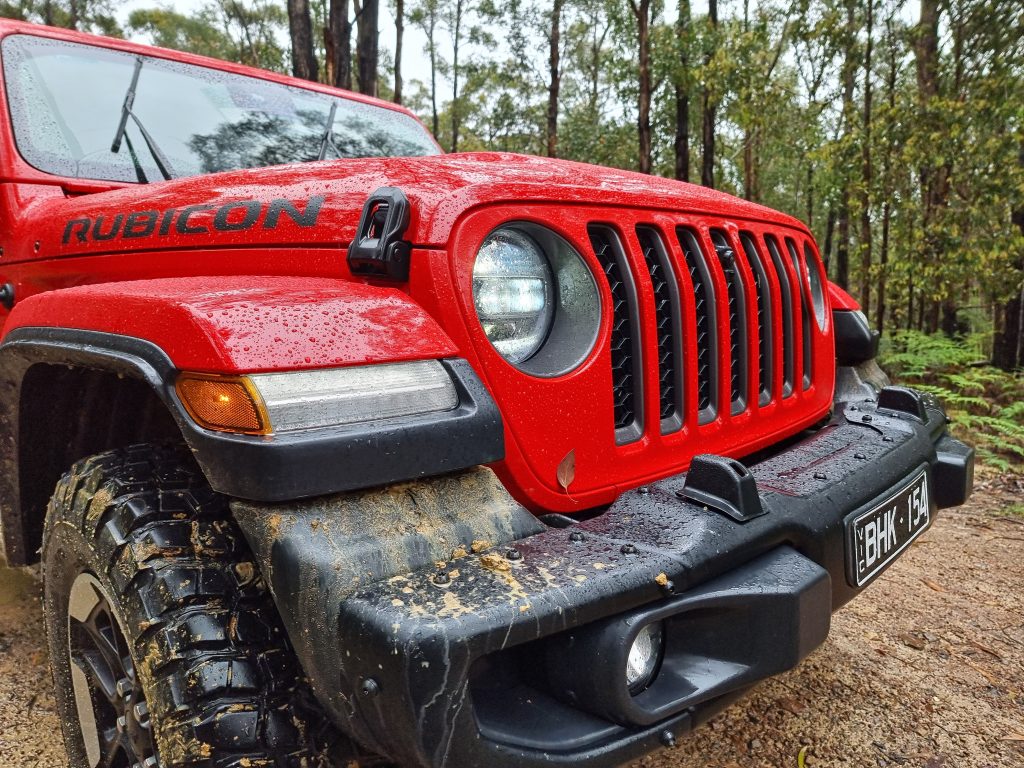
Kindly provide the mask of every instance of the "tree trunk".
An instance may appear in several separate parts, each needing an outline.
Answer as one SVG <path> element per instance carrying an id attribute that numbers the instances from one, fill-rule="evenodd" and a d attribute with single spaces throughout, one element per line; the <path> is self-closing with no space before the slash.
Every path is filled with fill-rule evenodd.
<path id="1" fill-rule="evenodd" d="M 428 48 L 430 64 L 430 90 L 432 117 L 432 131 L 435 138 L 439 135 L 439 116 L 437 104 L 437 63 L 436 30 L 437 13 L 436 5 L 431 3 L 427 7 L 427 26 Z"/>
<path id="2" fill-rule="evenodd" d="M 864 86 L 861 147 L 862 163 L 860 198 L 860 252 L 861 258 L 860 299 L 864 314 L 870 317 L 871 295 L 871 270 L 873 258 L 870 207 L 870 192 L 872 180 L 871 134 L 872 104 L 872 61 L 874 6 L 873 0 L 868 0 L 866 7 L 866 38 L 864 58 Z"/>
<path id="3" fill-rule="evenodd" d="M 853 99 L 857 67 L 855 13 L 856 3 L 852 0 L 846 0 L 845 57 L 842 72 L 843 93 L 842 108 L 844 135 L 849 136 L 853 130 L 854 110 Z M 845 289 L 849 290 L 850 209 L 850 180 L 845 173 L 841 181 L 840 202 L 838 216 L 839 241 L 837 245 L 836 262 L 836 282 Z"/>
<path id="4" fill-rule="evenodd" d="M 877 285 L 876 328 L 880 333 L 884 333 L 887 307 L 887 282 L 892 210 L 892 182 L 891 177 L 893 146 L 892 132 L 896 111 L 896 87 L 898 75 L 898 57 L 900 49 L 894 44 L 893 15 L 886 18 L 886 36 L 888 48 L 888 69 L 886 81 L 888 112 L 886 116 L 885 135 L 885 152 L 883 157 L 882 186 L 883 208 L 882 217 L 881 248 L 879 258 L 880 267 Z"/>
<path id="5" fill-rule="evenodd" d="M 676 27 L 676 40 L 679 51 L 679 70 L 675 79 L 676 118 L 674 147 L 675 155 L 675 179 L 689 182 L 690 173 L 689 160 L 689 69 L 688 55 L 690 14 L 689 0 L 679 0 L 678 15 Z"/>
<path id="6" fill-rule="evenodd" d="M 396 38 L 394 72 L 394 88 L 393 101 L 397 104 L 402 104 L 402 93 L 403 87 L 402 72 L 401 68 L 402 64 L 402 53 L 404 34 L 404 25 L 405 17 L 404 0 L 396 0 L 396 15 L 395 19 L 396 29 Z"/>
<path id="7" fill-rule="evenodd" d="M 453 63 L 452 67 L 453 81 L 453 96 L 451 110 L 451 152 L 456 153 L 458 149 L 460 122 L 459 79 L 460 74 L 459 57 L 461 42 L 461 30 L 463 10 L 463 0 L 456 0 L 453 30 Z"/>
<path id="8" fill-rule="evenodd" d="M 831 263 L 832 259 L 833 241 L 837 215 L 835 208 L 830 207 L 827 215 L 824 242 L 824 249 L 822 253 L 822 257 L 827 267 Z"/>
<path id="9" fill-rule="evenodd" d="M 993 364 L 1005 370 L 1010 371 L 1024 366 L 1024 258 L 1018 258 L 1015 265 L 1014 279 L 1017 287 L 1014 295 L 998 310 L 1002 317 L 993 342 Z M 1012 212 L 1012 222 L 1024 234 L 1024 202 L 1018 201 L 1018 205 Z M 1020 167 L 1024 170 L 1024 141 L 1020 141 L 1018 159 Z"/>
<path id="10" fill-rule="evenodd" d="M 351 45 L 351 21 L 349 13 L 350 7 L 349 0 L 330 0 L 328 16 L 328 29 L 325 38 L 325 43 L 329 73 L 329 81 L 338 87 L 348 90 L 352 90 Z"/>
<path id="11" fill-rule="evenodd" d="M 359 92 L 366 95 L 378 96 L 378 60 L 379 56 L 378 43 L 379 0 L 362 0 L 357 19 L 357 79 Z"/>
<path id="12" fill-rule="evenodd" d="M 292 54 L 292 72 L 295 77 L 313 81 L 318 81 L 318 68 L 313 49 L 312 25 L 308 0 L 287 0 L 287 8 Z"/>
<path id="13" fill-rule="evenodd" d="M 558 125 L 559 97 L 561 76 L 560 53 L 560 37 L 561 15 L 563 0 L 553 0 L 549 41 L 549 77 L 547 119 L 547 156 L 554 158 L 558 156 Z"/>
<path id="14" fill-rule="evenodd" d="M 702 159 L 701 184 L 707 187 L 714 188 L 715 134 L 715 106 L 712 101 L 709 82 L 709 78 L 706 74 L 704 78 L 705 82 L 702 93 Z M 717 0 L 709 0 L 708 5 L 709 9 L 708 16 L 711 36 L 717 35 L 718 18 L 717 13 Z M 705 59 L 705 68 L 709 67 L 713 58 L 716 42 L 712 41 L 706 48 Z"/>
<path id="15" fill-rule="evenodd" d="M 814 166 L 812 162 L 808 161 L 806 173 L 806 225 L 813 230 L 814 200 L 813 179 L 814 181 Z"/>
<path id="16" fill-rule="evenodd" d="M 650 115 L 651 92 L 650 51 L 650 0 L 639 0 L 639 3 L 630 0 L 633 13 L 637 23 L 637 39 L 639 51 L 638 92 L 638 141 L 639 147 L 638 168 L 641 173 L 649 174 L 652 170 L 652 145 Z"/>
<path id="17" fill-rule="evenodd" d="M 914 47 L 917 69 L 917 78 L 920 119 L 924 124 L 925 130 L 938 127 L 932 109 L 939 96 L 939 34 L 940 0 L 921 0 L 921 19 L 915 34 Z M 951 168 L 948 161 L 936 166 L 927 155 L 919 170 L 922 205 L 923 256 L 926 266 L 938 262 L 942 257 L 942 223 L 938 220 L 942 209 L 946 207 L 949 194 L 949 179 Z M 933 300 L 929 305 L 924 324 L 927 331 L 933 333 L 939 329 L 939 303 Z M 947 299 L 941 325 L 952 333 L 955 329 L 955 307 Z M 948 292 L 952 286 L 935 286 L 932 294 Z"/>

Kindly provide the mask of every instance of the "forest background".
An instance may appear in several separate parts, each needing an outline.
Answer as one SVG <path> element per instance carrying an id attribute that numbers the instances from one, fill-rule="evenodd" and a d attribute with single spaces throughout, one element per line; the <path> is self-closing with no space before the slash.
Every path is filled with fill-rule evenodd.
<path id="1" fill-rule="evenodd" d="M 187 6 L 104 0 L 3 0 L 0 15 L 118 36 L 293 74 L 403 103 L 418 114 L 448 151 L 498 150 L 552 156 L 652 173 L 720 189 L 798 216 L 814 231 L 832 280 L 851 291 L 883 338 L 886 366 L 902 379 L 942 395 L 961 431 L 977 442 L 985 461 L 1005 470 L 1024 464 L 1024 56 L 1024 3 L 1019 0 L 721 0 L 663 2 L 659 0 L 383 0 L 191 0 Z"/>

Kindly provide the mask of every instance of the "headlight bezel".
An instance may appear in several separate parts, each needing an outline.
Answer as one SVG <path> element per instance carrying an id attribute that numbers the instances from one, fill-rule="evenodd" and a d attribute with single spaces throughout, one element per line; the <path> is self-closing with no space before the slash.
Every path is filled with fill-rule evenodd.
<path id="1" fill-rule="evenodd" d="M 570 240 L 546 224 L 525 220 L 504 221 L 492 228 L 481 241 L 481 247 L 497 233 L 510 230 L 523 234 L 536 244 L 546 259 L 553 279 L 551 290 L 553 313 L 544 338 L 530 356 L 518 361 L 507 358 L 488 336 L 478 311 L 473 275 L 480 253 L 479 247 L 470 264 L 470 289 L 469 306 L 491 348 L 509 365 L 526 374 L 539 378 L 556 378 L 575 371 L 589 359 L 597 345 L 603 316 L 600 288 L 592 268 L 580 251 Z"/>

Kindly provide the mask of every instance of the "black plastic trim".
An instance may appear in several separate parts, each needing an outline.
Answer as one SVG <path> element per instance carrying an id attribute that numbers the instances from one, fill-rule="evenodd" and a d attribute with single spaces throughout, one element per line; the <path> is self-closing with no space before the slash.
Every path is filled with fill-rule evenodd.
<path id="1" fill-rule="evenodd" d="M 747 468 L 737 460 L 715 455 L 702 454 L 693 458 L 683 489 L 678 492 L 679 497 L 717 510 L 739 522 L 745 522 L 765 514 L 754 479 Z"/>
<path id="2" fill-rule="evenodd" d="M 397 281 L 408 281 L 411 253 L 411 244 L 402 238 L 410 222 L 410 206 L 407 198 L 401 189 L 393 187 L 381 187 L 371 194 L 364 205 L 355 236 L 349 246 L 347 257 L 352 274 Z"/>
<path id="3" fill-rule="evenodd" d="M 832 314 L 837 364 L 841 366 L 854 366 L 876 358 L 878 353 L 880 334 L 869 327 L 866 317 L 861 311 L 833 310 Z"/>
<path id="4" fill-rule="evenodd" d="M 831 587 L 825 600 L 814 598 L 809 623 L 794 619 L 778 623 L 767 652 L 771 670 L 793 662 L 815 644 L 801 641 L 801 626 L 820 628 L 826 614 L 860 592 L 846 581 L 844 518 L 928 465 L 937 487 L 964 488 L 970 484 L 970 451 L 945 434 L 945 414 L 927 397 L 925 421 L 880 411 L 874 400 L 838 404 L 830 422 L 748 465 L 763 514 L 741 522 L 698 501 L 679 498 L 689 478 L 681 474 L 623 494 L 605 512 L 564 528 L 559 527 L 448 563 L 439 582 L 435 566 L 364 585 L 342 599 L 329 593 L 296 592 L 289 585 L 314 582 L 324 553 L 310 549 L 299 525 L 291 538 L 275 537 L 270 558 L 257 559 L 279 601 L 299 601 L 308 616 L 337 616 L 327 628 L 315 621 L 303 630 L 311 634 L 322 685 L 350 692 L 372 678 L 376 695 L 347 699 L 344 708 L 326 707 L 335 724 L 400 764 L 428 768 L 475 766 L 530 768 L 551 765 L 618 765 L 656 747 L 669 730 L 674 738 L 722 707 L 734 686 L 744 687 L 759 676 L 749 656 L 724 664 L 716 681 L 695 693 L 684 684 L 661 693 L 660 721 L 643 726 L 644 718 L 626 717 L 628 726 L 593 713 L 610 711 L 605 702 L 569 703 L 552 691 L 541 660 L 545 645 L 567 631 L 580 634 L 605 622 L 659 611 L 669 601 L 696 595 L 715 579 L 738 580 L 744 568 L 782 547 L 799 553 L 800 564 L 770 570 L 781 594 L 800 595 L 798 570 L 827 572 Z M 759 612 L 757 590 L 741 595 L 728 608 L 693 616 L 707 642 L 692 640 L 700 650 L 735 631 L 746 607 Z M 531 736 L 508 718 L 525 714 L 525 701 L 532 707 Z M 596 676 L 607 658 L 583 659 Z M 670 716 L 671 702 L 685 699 L 686 710 Z"/>
<path id="5" fill-rule="evenodd" d="M 49 328 L 20 328 L 11 332 L 0 347 L 0 364 L 6 377 L 17 379 L 35 362 L 59 363 L 118 371 L 147 381 L 169 409 L 213 489 L 233 497 L 266 502 L 296 499 L 376 486 L 447 473 L 504 458 L 504 435 L 498 406 L 465 359 L 441 360 L 456 386 L 460 404 L 453 410 L 419 416 L 266 436 L 238 435 L 202 429 L 188 416 L 175 391 L 173 382 L 177 371 L 169 357 L 158 346 L 139 338 L 89 331 Z M 13 406 L 8 403 L 5 424 L 16 422 L 17 397 Z"/>

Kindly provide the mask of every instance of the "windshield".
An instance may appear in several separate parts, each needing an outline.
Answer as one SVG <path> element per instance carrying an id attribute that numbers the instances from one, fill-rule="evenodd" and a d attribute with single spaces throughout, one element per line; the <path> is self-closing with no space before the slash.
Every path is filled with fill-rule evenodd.
<path id="1" fill-rule="evenodd" d="M 10 35 L 2 41 L 3 66 L 17 148 L 28 163 L 44 172 L 70 177 L 127 182 L 164 178 L 150 144 L 165 156 L 177 177 L 319 159 L 330 127 L 325 158 L 343 158 L 434 155 L 440 152 L 424 127 L 412 117 L 399 111 L 231 73 L 103 48 L 23 35 Z M 137 120 L 128 121 L 123 142 L 111 152 L 136 67 L 139 71 L 131 112 Z M 333 125 L 327 125 L 335 103 Z"/>

